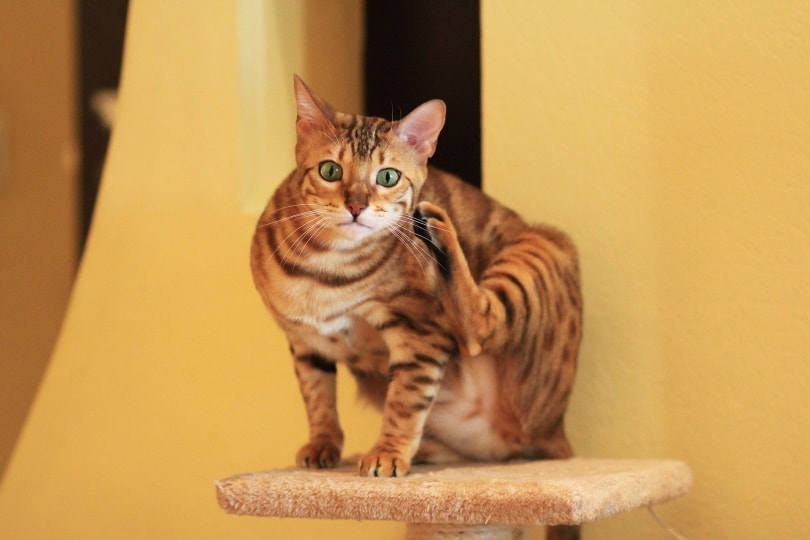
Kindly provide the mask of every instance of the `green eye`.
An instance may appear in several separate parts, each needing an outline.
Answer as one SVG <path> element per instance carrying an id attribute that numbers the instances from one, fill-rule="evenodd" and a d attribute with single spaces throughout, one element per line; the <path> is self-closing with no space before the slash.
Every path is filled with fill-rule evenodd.
<path id="1" fill-rule="evenodd" d="M 384 187 L 392 187 L 397 184 L 400 179 L 400 172 L 395 169 L 391 168 L 386 168 L 380 170 L 377 174 L 376 179 L 376 183 Z"/>
<path id="2" fill-rule="evenodd" d="M 319 169 L 319 173 L 322 178 L 327 181 L 332 182 L 336 181 L 341 179 L 343 174 L 342 167 L 334 161 L 328 160 L 321 163 Z"/>

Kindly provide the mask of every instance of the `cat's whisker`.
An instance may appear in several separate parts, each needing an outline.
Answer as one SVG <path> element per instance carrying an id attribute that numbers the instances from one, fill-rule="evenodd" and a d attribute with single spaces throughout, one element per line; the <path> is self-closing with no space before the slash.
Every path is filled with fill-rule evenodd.
<path id="1" fill-rule="evenodd" d="M 307 217 L 313 215 L 319 215 L 323 212 L 320 210 L 311 210 L 299 213 L 288 216 L 275 220 L 261 223 L 257 225 L 257 228 L 263 228 L 277 224 L 285 221 L 303 217 Z"/>
<path id="2" fill-rule="evenodd" d="M 418 235 L 416 235 L 420 238 L 425 242 L 430 244 L 439 250 L 443 249 L 441 245 L 434 241 L 432 237 L 428 236 L 427 237 Z M 408 222 L 409 226 L 403 226 L 405 229 L 412 228 L 414 223 L 416 223 L 416 219 L 411 216 L 402 216 Z M 443 227 L 435 227 L 444 230 L 449 230 Z"/>
<path id="3" fill-rule="evenodd" d="M 317 218 L 306 223 L 306 227 L 291 245 L 288 251 L 290 252 L 295 251 L 300 254 L 304 252 L 307 244 L 329 221 L 327 218 L 321 215 Z"/>
<path id="4" fill-rule="evenodd" d="M 306 251 L 307 246 L 308 246 L 310 241 L 313 239 L 322 231 L 328 226 L 329 222 L 328 218 L 322 217 L 319 223 L 318 223 L 304 233 L 301 237 L 307 236 L 307 239 L 301 249 L 302 251 Z"/>
<path id="5" fill-rule="evenodd" d="M 442 247 L 429 237 L 426 238 L 416 234 L 414 227 L 415 220 L 410 216 L 401 216 L 399 221 L 397 222 L 397 226 L 408 234 L 409 238 L 411 236 L 418 238 L 423 242 L 429 243 L 439 249 Z M 425 253 L 429 253 L 427 249 L 421 243 L 417 243 Z"/>
<path id="6" fill-rule="evenodd" d="M 411 215 L 406 215 L 404 214 L 400 217 L 407 219 L 412 225 L 418 221 L 424 221 L 418 219 Z M 444 225 L 439 225 L 437 224 L 432 226 L 440 230 L 447 231 L 450 229 Z"/>
<path id="7" fill-rule="evenodd" d="M 389 225 L 388 229 L 408 250 L 414 257 L 423 275 L 426 275 L 425 269 L 422 262 L 430 263 L 426 258 L 426 254 L 420 253 L 419 246 L 404 231 L 399 229 L 397 224 Z"/>
<path id="8" fill-rule="evenodd" d="M 296 203 L 294 204 L 288 204 L 274 209 L 270 214 L 277 214 L 285 211 L 291 208 L 306 207 L 311 207 L 318 208 L 324 205 L 317 203 Z M 293 198 L 288 199 L 293 201 Z"/>
<path id="9" fill-rule="evenodd" d="M 276 248 L 271 255 L 275 255 L 286 243 L 288 239 L 302 229 L 322 220 L 326 219 L 319 214 L 314 218 L 306 221 L 294 229 L 285 237 L 281 240 Z M 300 236 L 287 247 L 287 252 L 282 256 L 282 261 L 286 261 L 288 257 L 294 249 L 294 247 L 300 240 Z"/>
<path id="10" fill-rule="evenodd" d="M 426 259 L 430 260 L 431 256 L 429 250 L 424 245 L 423 240 L 417 240 L 418 236 L 414 235 L 413 228 L 398 222 L 394 224 L 402 238 L 407 239 L 409 243 L 417 249 L 420 253 L 424 254 Z"/>
<path id="11" fill-rule="evenodd" d="M 295 204 L 291 204 L 274 209 L 272 213 L 278 213 L 287 209 L 292 208 L 305 206 L 306 207 L 319 207 L 323 205 L 316 203 L 297 203 Z"/>
<path id="12" fill-rule="evenodd" d="M 297 234 L 299 230 L 309 226 L 313 223 L 321 219 L 320 217 L 315 217 L 315 218 L 302 224 L 294 230 L 283 239 L 272 253 L 274 255 L 280 250 L 282 246 L 286 246 L 286 252 L 282 256 L 282 261 L 285 262 L 294 251 L 294 246 L 298 243 L 299 239 L 298 237 L 291 243 L 287 246 L 287 242 L 290 237 Z"/>
<path id="13" fill-rule="evenodd" d="M 331 212 L 327 209 L 323 209 L 321 212 L 320 210 L 318 219 L 309 221 L 305 224 L 309 227 L 302 232 L 298 239 L 292 245 L 298 249 L 298 245 L 303 241 L 306 240 L 304 244 L 299 250 L 303 252 L 310 241 L 315 237 L 332 222 L 332 221 L 328 215 Z"/>
<path id="14" fill-rule="evenodd" d="M 432 255 L 420 240 L 416 240 L 413 235 L 411 228 L 403 225 L 398 221 L 390 225 L 389 229 L 405 246 L 414 256 L 421 268 L 424 275 L 425 272 L 422 262 L 429 265 L 433 259 Z"/>

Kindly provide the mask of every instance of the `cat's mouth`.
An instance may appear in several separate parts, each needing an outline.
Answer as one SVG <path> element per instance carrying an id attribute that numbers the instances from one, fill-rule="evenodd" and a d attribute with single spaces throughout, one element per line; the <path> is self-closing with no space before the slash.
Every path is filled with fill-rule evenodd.
<path id="1" fill-rule="evenodd" d="M 373 231 L 373 228 L 358 221 L 348 221 L 343 223 L 339 224 L 338 228 L 345 233 L 349 234 L 352 237 L 356 238 L 365 236 L 369 234 Z"/>
<path id="2" fill-rule="evenodd" d="M 357 221 L 351 221 L 343 223 L 342 223 L 338 226 L 351 229 L 355 228 L 362 229 L 370 229 L 372 228 L 368 226 Z"/>

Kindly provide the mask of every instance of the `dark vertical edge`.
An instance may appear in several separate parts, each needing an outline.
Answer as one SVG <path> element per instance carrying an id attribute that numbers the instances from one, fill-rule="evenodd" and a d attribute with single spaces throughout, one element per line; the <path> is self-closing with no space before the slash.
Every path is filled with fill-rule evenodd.
<path id="1" fill-rule="evenodd" d="M 366 0 L 365 27 L 366 34 L 365 57 L 365 114 L 392 119 L 399 119 L 421 103 L 433 98 L 442 98 L 448 105 L 447 120 L 432 164 L 461 176 L 468 183 L 481 187 L 481 78 L 480 55 L 480 8 L 478 0 L 453 1 L 449 0 Z"/>
<path id="2" fill-rule="evenodd" d="M 89 230 L 100 182 L 110 134 L 91 107 L 92 96 L 100 89 L 117 89 L 119 84 L 128 4 L 128 0 L 79 0 L 76 4 L 77 16 L 78 86 L 77 90 L 80 150 L 81 155 L 79 177 L 79 250 L 83 250 Z"/>

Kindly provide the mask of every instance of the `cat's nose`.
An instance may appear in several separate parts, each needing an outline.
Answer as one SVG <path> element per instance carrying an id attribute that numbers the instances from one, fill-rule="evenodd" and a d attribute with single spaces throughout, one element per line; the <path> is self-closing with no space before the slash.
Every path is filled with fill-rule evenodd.
<path id="1" fill-rule="evenodd" d="M 346 200 L 346 207 L 349 211 L 353 218 L 356 220 L 360 214 L 366 207 L 366 203 L 362 201 L 354 199 Z"/>

